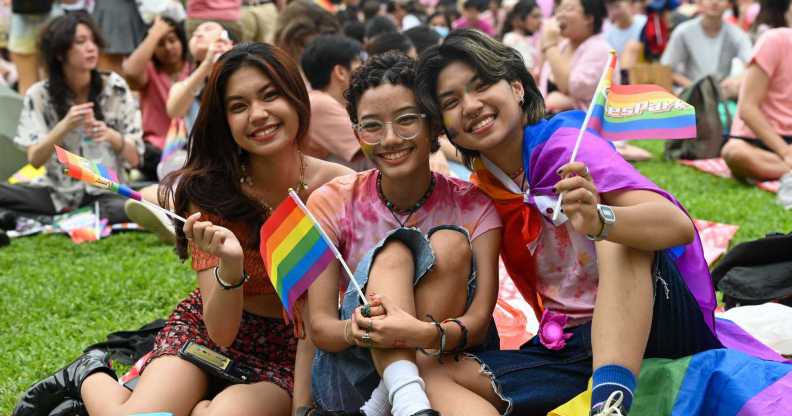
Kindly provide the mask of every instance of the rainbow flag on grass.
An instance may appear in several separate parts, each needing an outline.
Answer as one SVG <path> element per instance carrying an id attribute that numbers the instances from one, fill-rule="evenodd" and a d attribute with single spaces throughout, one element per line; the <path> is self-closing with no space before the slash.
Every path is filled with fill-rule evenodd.
<path id="1" fill-rule="evenodd" d="M 90 161 L 66 150 L 56 145 L 55 148 L 58 160 L 65 166 L 67 174 L 71 177 L 82 181 L 94 186 L 109 190 L 125 197 L 134 199 L 140 201 L 142 198 L 140 194 L 127 186 L 118 182 L 117 175 L 103 164 Z"/>
<path id="2" fill-rule="evenodd" d="M 691 139 L 696 137 L 695 108 L 657 85 L 612 85 L 612 75 L 616 68 L 616 53 L 612 50 L 606 71 L 598 87 L 591 105 L 593 106 L 589 128 L 595 131 L 602 137 L 613 141 L 639 139 Z"/>
<path id="3" fill-rule="evenodd" d="M 267 273 L 289 317 L 293 317 L 292 312 L 295 302 L 309 287 L 335 257 L 333 247 L 313 217 L 296 194 L 291 189 L 288 196 L 272 213 L 260 230 L 261 244 L 260 249 Z"/>

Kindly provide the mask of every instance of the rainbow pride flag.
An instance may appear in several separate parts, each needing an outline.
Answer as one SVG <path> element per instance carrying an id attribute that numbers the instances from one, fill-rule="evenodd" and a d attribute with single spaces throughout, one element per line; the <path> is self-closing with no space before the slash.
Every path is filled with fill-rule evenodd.
<path id="1" fill-rule="evenodd" d="M 59 146 L 55 146 L 57 157 L 60 163 L 64 165 L 66 169 L 66 173 L 71 177 L 82 181 L 94 186 L 109 190 L 125 197 L 134 199 L 140 201 L 142 198 L 140 194 L 127 186 L 118 182 L 117 175 L 103 164 L 90 161 L 66 150 Z"/>
<path id="2" fill-rule="evenodd" d="M 747 416 L 792 415 L 792 364 L 763 360 L 733 349 L 715 349 L 676 359 L 649 358 L 643 361 L 630 415 L 686 416 Z M 575 416 L 588 413 L 591 399 L 591 384 L 587 390 L 549 413 L 548 416 Z"/>
<path id="3" fill-rule="evenodd" d="M 591 118 L 588 127 L 604 138 L 612 141 L 638 139 L 691 139 L 696 137 L 696 121 L 695 108 L 657 85 L 612 85 L 612 76 L 616 68 L 616 51 L 611 51 L 606 71 L 597 89 L 593 100 Z"/>
<path id="4" fill-rule="evenodd" d="M 293 318 L 292 310 L 296 301 L 309 287 L 335 257 L 334 248 L 316 221 L 296 194 L 290 189 L 289 195 L 272 213 L 260 230 L 260 251 L 268 275 L 289 317 Z"/>

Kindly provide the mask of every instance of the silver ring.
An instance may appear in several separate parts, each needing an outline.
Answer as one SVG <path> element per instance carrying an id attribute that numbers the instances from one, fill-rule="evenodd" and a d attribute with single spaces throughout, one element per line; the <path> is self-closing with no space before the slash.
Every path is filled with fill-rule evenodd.
<path id="1" fill-rule="evenodd" d="M 367 326 L 366 333 L 368 334 L 373 328 L 373 320 L 371 319 L 369 319 L 368 328 Z"/>
<path id="2" fill-rule="evenodd" d="M 584 171 L 583 176 L 588 177 L 590 176 L 590 172 L 588 166 L 586 165 L 584 165 Z"/>

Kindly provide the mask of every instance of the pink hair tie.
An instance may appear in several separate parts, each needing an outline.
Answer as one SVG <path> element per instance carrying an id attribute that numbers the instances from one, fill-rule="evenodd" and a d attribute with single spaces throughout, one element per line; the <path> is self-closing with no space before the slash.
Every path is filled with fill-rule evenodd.
<path id="1" fill-rule="evenodd" d="M 551 350 L 562 350 L 566 345 L 566 340 L 570 339 L 573 335 L 572 333 L 565 333 L 564 328 L 568 320 L 568 316 L 566 314 L 554 312 L 545 308 L 542 316 L 539 328 L 539 332 L 540 342 L 547 348 Z"/>

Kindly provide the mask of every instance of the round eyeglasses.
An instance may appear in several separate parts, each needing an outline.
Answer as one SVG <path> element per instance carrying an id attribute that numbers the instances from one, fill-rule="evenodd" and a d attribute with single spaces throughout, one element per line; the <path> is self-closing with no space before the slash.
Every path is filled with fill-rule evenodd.
<path id="1" fill-rule="evenodd" d="M 395 135 L 404 140 L 413 140 L 420 133 L 422 125 L 421 120 L 426 118 L 426 114 L 420 113 L 402 114 L 389 122 L 385 122 L 375 119 L 367 119 L 353 125 L 358 133 L 358 137 L 365 143 L 369 145 L 377 145 L 384 139 L 387 133 L 387 125 L 390 125 Z"/>

